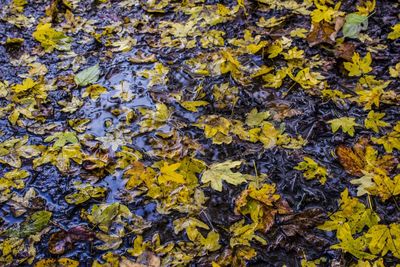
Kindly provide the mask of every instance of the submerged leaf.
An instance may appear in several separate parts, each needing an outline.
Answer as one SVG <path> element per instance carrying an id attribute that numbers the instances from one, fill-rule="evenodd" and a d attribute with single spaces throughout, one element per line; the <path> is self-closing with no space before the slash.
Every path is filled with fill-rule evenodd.
<path id="1" fill-rule="evenodd" d="M 95 65 L 83 70 L 75 75 L 74 80 L 77 86 L 85 86 L 91 84 L 92 84 L 98 81 L 100 74 L 100 68 L 98 64 Z"/>
<path id="2" fill-rule="evenodd" d="M 19 237 L 24 238 L 37 233 L 41 231 L 46 227 L 49 222 L 52 215 L 52 213 L 48 211 L 37 211 L 30 216 L 19 226 L 18 227 L 13 229 L 9 229 L 7 232 L 8 235 L 14 237 Z"/>
<path id="3" fill-rule="evenodd" d="M 56 259 L 43 259 L 39 261 L 35 264 L 35 267 L 77 267 L 80 265 L 79 261 L 74 260 L 67 258 L 60 258 Z"/>

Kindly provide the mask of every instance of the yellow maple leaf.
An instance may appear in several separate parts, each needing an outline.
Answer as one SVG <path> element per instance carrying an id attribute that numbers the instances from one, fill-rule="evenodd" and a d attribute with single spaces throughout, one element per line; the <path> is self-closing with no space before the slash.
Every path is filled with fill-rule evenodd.
<path id="1" fill-rule="evenodd" d="M 57 31 L 51 27 L 51 23 L 39 23 L 35 31 L 32 35 L 35 39 L 35 40 L 39 41 L 46 52 L 51 52 L 55 49 L 63 51 L 67 51 L 71 49 L 71 46 L 72 38 L 67 36 L 62 32 L 61 31 Z"/>
<path id="2" fill-rule="evenodd" d="M 352 62 L 345 62 L 344 65 L 345 69 L 349 71 L 349 76 L 360 76 L 369 72 L 372 71 L 372 67 L 369 66 L 372 62 L 372 58 L 370 52 L 367 53 L 365 57 L 361 59 L 359 53 L 355 52 L 352 57 Z"/>
<path id="3" fill-rule="evenodd" d="M 307 157 L 304 157 L 304 161 L 299 163 L 294 169 L 298 170 L 303 171 L 303 176 L 308 180 L 312 179 L 317 178 L 320 180 L 321 184 L 325 184 L 326 180 L 328 174 L 326 169 L 322 166 L 321 166 L 311 158 Z"/>
<path id="4" fill-rule="evenodd" d="M 349 196 L 349 192 L 346 188 L 341 194 L 341 198 L 339 202 L 339 209 L 334 213 L 329 216 L 329 220 L 325 221 L 322 225 L 318 226 L 319 229 L 326 231 L 330 231 L 339 230 L 345 223 L 349 226 L 351 234 L 355 234 L 361 232 L 366 226 L 370 227 L 377 224 L 380 220 L 379 216 L 372 210 L 368 208 L 356 198 Z"/>
<path id="5" fill-rule="evenodd" d="M 107 89 L 104 87 L 98 84 L 93 84 L 86 88 L 85 92 L 82 95 L 82 97 L 86 97 L 88 96 L 93 100 L 97 100 L 100 96 L 102 94 L 107 92 Z"/>
<path id="6" fill-rule="evenodd" d="M 400 62 L 398 63 L 393 67 L 389 67 L 389 72 L 391 77 L 394 78 L 400 78 Z"/>
<path id="7" fill-rule="evenodd" d="M 205 106 L 209 104 L 209 102 L 202 100 L 198 100 L 196 101 L 184 101 L 180 103 L 182 107 L 183 107 L 187 110 L 191 111 L 192 112 L 198 112 L 198 108 L 201 107 Z"/>
<path id="8" fill-rule="evenodd" d="M 339 240 L 341 242 L 330 247 L 336 249 L 340 249 L 349 253 L 360 259 L 372 259 L 376 258 L 376 256 L 371 254 L 364 251 L 367 246 L 367 241 L 365 237 L 363 236 L 356 238 L 352 236 L 350 227 L 346 222 L 342 227 L 338 229 L 337 233 L 337 237 Z"/>
<path id="9" fill-rule="evenodd" d="M 149 70 L 145 70 L 138 72 L 139 75 L 144 77 L 149 80 L 148 87 L 151 87 L 155 85 L 164 85 L 168 82 L 168 78 L 169 68 L 165 66 L 161 63 L 155 63 L 154 68 L 155 69 Z"/>
<path id="10" fill-rule="evenodd" d="M 246 181 L 246 176 L 238 172 L 236 173 L 232 172 L 231 169 L 240 166 L 242 162 L 240 161 L 233 161 L 229 160 L 221 163 L 215 163 L 210 166 L 203 174 L 201 179 L 203 183 L 210 182 L 210 186 L 215 190 L 221 192 L 222 190 L 222 181 L 225 181 L 230 184 L 237 185 L 242 183 Z"/>
<path id="11" fill-rule="evenodd" d="M 400 23 L 397 24 L 392 27 L 392 32 L 389 33 L 388 38 L 388 39 L 395 40 L 399 38 L 400 38 Z"/>
<path id="12" fill-rule="evenodd" d="M 371 139 L 374 143 L 378 144 L 383 145 L 386 152 L 388 153 L 392 153 L 394 148 L 395 149 L 400 150 L 400 122 L 397 122 L 392 131 L 387 134 L 383 136 L 378 138 L 372 137 Z"/>
<path id="13" fill-rule="evenodd" d="M 31 78 L 27 78 L 21 83 L 23 84 L 17 84 L 12 87 L 12 89 L 15 93 L 19 93 L 24 92 L 32 88 L 37 85 L 37 82 L 34 82 Z"/>
<path id="14" fill-rule="evenodd" d="M 348 133 L 350 136 L 354 136 L 355 129 L 353 128 L 356 126 L 361 126 L 355 122 L 355 118 L 349 117 L 340 117 L 342 118 L 334 119 L 333 119 L 327 122 L 331 124 L 332 132 L 334 133 L 339 130 L 340 127 L 344 133 Z"/>
<path id="15" fill-rule="evenodd" d="M 167 162 L 164 162 L 162 167 L 160 169 L 160 173 L 158 177 L 158 182 L 161 184 L 166 184 L 169 182 L 173 182 L 181 184 L 184 184 L 186 181 L 184 179 L 183 175 L 180 174 L 175 171 L 180 167 L 181 163 L 168 164 Z"/>
<path id="16" fill-rule="evenodd" d="M 371 129 L 375 132 L 378 133 L 379 131 L 379 127 L 386 127 L 390 125 L 390 124 L 386 122 L 381 120 L 385 115 L 385 113 L 382 113 L 374 112 L 372 109 L 368 114 L 367 118 L 365 120 L 365 124 L 364 124 L 367 129 Z"/>
<path id="17" fill-rule="evenodd" d="M 386 171 L 380 169 L 376 169 L 372 179 L 375 185 L 372 187 L 367 188 L 368 192 L 369 192 L 373 195 L 377 195 L 383 200 L 381 201 L 385 201 L 387 200 L 393 196 L 396 196 L 400 194 L 400 175 L 396 175 L 392 180 L 387 174 Z"/>
<path id="18" fill-rule="evenodd" d="M 369 229 L 365 236 L 369 241 L 368 246 L 369 250 L 375 255 L 382 254 L 380 255 L 385 256 L 390 250 L 395 258 L 400 258 L 400 225 L 396 223 L 393 223 L 389 225 L 375 225 Z"/>

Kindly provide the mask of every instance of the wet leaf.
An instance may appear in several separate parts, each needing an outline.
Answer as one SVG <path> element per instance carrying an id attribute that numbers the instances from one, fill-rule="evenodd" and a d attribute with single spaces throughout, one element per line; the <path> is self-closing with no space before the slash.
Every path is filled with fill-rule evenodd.
<path id="1" fill-rule="evenodd" d="M 52 213 L 48 211 L 37 211 L 27 218 L 21 225 L 14 229 L 9 229 L 7 232 L 9 236 L 16 237 L 28 237 L 41 231 L 46 227 L 49 222 L 52 215 Z"/>
<path id="2" fill-rule="evenodd" d="M 85 97 L 89 96 L 92 100 L 97 100 L 101 95 L 102 94 L 107 92 L 107 89 L 101 85 L 95 84 L 86 88 L 85 92 L 82 95 L 82 97 Z"/>
<path id="3" fill-rule="evenodd" d="M 367 129 L 371 129 L 376 133 L 378 133 L 380 127 L 386 127 L 390 125 L 386 122 L 381 120 L 385 115 L 385 113 L 380 113 L 376 112 L 376 114 L 372 109 L 368 114 L 367 118 L 365 120 L 365 126 Z"/>
<path id="4" fill-rule="evenodd" d="M 178 163 L 177 163 L 169 165 L 168 163 L 164 162 L 162 167 L 160 169 L 160 173 L 158 177 L 158 182 L 161 184 L 165 184 L 169 182 L 181 183 L 179 184 L 181 184 L 186 182 L 181 174 L 177 173 L 176 171 L 180 166 L 182 164 Z"/>
<path id="5" fill-rule="evenodd" d="M 78 267 L 80 263 L 78 261 L 67 258 L 59 258 L 57 259 L 43 259 L 39 261 L 35 264 L 35 267 Z"/>
<path id="6" fill-rule="evenodd" d="M 353 148 L 342 145 L 339 145 L 336 149 L 336 154 L 338 157 L 339 161 L 346 171 L 348 173 L 355 176 L 362 176 L 365 172 L 369 173 L 373 173 L 377 168 L 386 170 L 388 172 L 393 169 L 397 162 L 395 158 L 390 155 L 379 156 L 377 151 L 372 146 L 368 145 L 368 140 L 361 138 Z"/>
<path id="7" fill-rule="evenodd" d="M 307 180 L 316 178 L 320 180 L 321 184 L 325 184 L 326 180 L 328 174 L 326 168 L 325 168 L 321 166 L 316 162 L 312 159 L 308 157 L 304 157 L 304 161 L 299 163 L 294 169 L 298 170 L 303 171 L 303 175 Z"/>
<path id="8" fill-rule="evenodd" d="M 48 244 L 49 252 L 53 254 L 64 254 L 68 250 L 72 249 L 75 242 L 82 241 L 88 241 L 93 240 L 94 236 L 95 236 L 93 232 L 83 226 L 76 226 L 66 231 L 62 230 L 55 233 L 51 235 L 50 239 Z"/>
<path id="9" fill-rule="evenodd" d="M 46 52 L 52 52 L 54 49 L 66 51 L 71 49 L 71 46 L 72 38 L 67 36 L 62 32 L 56 30 L 51 27 L 51 23 L 39 23 L 35 31 L 32 35 L 35 39 L 35 40 L 39 41 Z"/>
<path id="10" fill-rule="evenodd" d="M 400 258 L 400 227 L 397 223 L 393 223 L 389 225 L 376 225 L 372 227 L 368 231 L 365 236 L 369 240 L 368 246 L 369 250 L 375 255 L 380 254 L 384 257 L 390 250 L 396 258 Z"/>
<path id="11" fill-rule="evenodd" d="M 352 57 L 352 62 L 345 62 L 344 65 L 345 69 L 349 71 L 349 76 L 360 76 L 363 74 L 369 73 L 372 69 L 370 65 L 372 62 L 372 58 L 370 53 L 368 52 L 365 57 L 361 59 L 359 53 L 355 52 Z"/>
<path id="12" fill-rule="evenodd" d="M 341 198 L 339 202 L 339 210 L 329 216 L 329 220 L 324 222 L 325 223 L 321 225 L 317 228 L 327 231 L 339 230 L 345 227 L 344 232 L 345 235 L 352 235 L 361 232 L 365 226 L 371 227 L 377 224 L 380 220 L 379 216 L 372 210 L 368 208 L 356 198 L 349 196 L 349 192 L 346 188 L 341 194 Z"/>
<path id="13" fill-rule="evenodd" d="M 94 65 L 81 71 L 75 75 L 74 80 L 77 86 L 85 86 L 97 82 L 100 76 L 101 70 L 100 72 L 100 68 L 98 64 Z"/>
<path id="14" fill-rule="evenodd" d="M 343 33 L 344 37 L 355 38 L 357 38 L 359 34 L 362 30 L 366 30 L 368 27 L 368 16 L 360 15 L 356 13 L 352 13 L 345 16 L 345 23 L 343 27 Z"/>
<path id="15" fill-rule="evenodd" d="M 258 112 L 256 108 L 254 108 L 247 114 L 246 123 L 249 127 L 259 126 L 263 123 L 262 122 L 268 118 L 269 118 L 270 114 L 268 111 L 260 112 Z"/>
<path id="16" fill-rule="evenodd" d="M 4 173 L 3 177 L 0 177 L 0 191 L 1 193 L 0 202 L 3 202 L 9 195 L 13 189 L 21 189 L 25 187 L 25 184 L 24 179 L 26 179 L 31 174 L 25 170 L 19 170 L 17 169 L 12 171 Z"/>
<path id="17" fill-rule="evenodd" d="M 104 232 L 108 232 L 109 228 L 113 222 L 122 222 L 122 218 L 129 218 L 132 214 L 126 206 L 116 202 L 117 203 L 108 204 L 94 205 L 90 213 L 85 215 L 90 222 Z"/>
<path id="18" fill-rule="evenodd" d="M 210 104 L 206 101 L 185 101 L 180 104 L 186 109 L 193 112 L 198 112 L 198 107 L 201 107 L 209 105 Z"/>
<path id="19" fill-rule="evenodd" d="M 263 230 L 261 231 L 266 232 L 271 228 L 274 223 L 276 215 L 281 214 L 287 214 L 290 210 L 290 209 L 286 202 L 282 200 L 280 195 L 276 191 L 276 184 L 264 184 L 258 187 L 256 182 L 251 182 L 246 190 L 242 191 L 238 197 L 235 202 L 235 214 L 249 215 L 255 225 L 255 230 Z"/>
<path id="20" fill-rule="evenodd" d="M 336 249 L 340 249 L 351 254 L 360 259 L 372 259 L 376 258 L 376 256 L 371 254 L 364 251 L 367 245 L 367 241 L 364 236 L 363 236 L 356 238 L 352 238 L 350 227 L 346 222 L 342 227 L 338 229 L 338 231 L 337 236 L 340 242 L 340 243 L 331 246 L 331 248 Z"/>
<path id="21" fill-rule="evenodd" d="M 330 23 L 323 21 L 317 23 L 313 23 L 310 30 L 309 34 L 307 36 L 307 40 L 309 44 L 311 47 L 322 43 L 335 44 L 335 42 L 337 34 L 340 30 L 343 24 L 343 19 L 339 17 L 339 18 L 336 19 L 335 24 Z"/>
<path id="22" fill-rule="evenodd" d="M 73 132 L 58 132 L 44 139 L 45 142 L 51 142 L 54 140 L 56 140 L 53 145 L 54 148 L 59 148 L 63 147 L 67 144 L 69 143 L 72 144 L 76 144 L 79 142 L 75 133 Z"/>
<path id="23" fill-rule="evenodd" d="M 353 128 L 360 125 L 355 122 L 355 118 L 347 117 L 341 117 L 343 118 L 333 119 L 327 122 L 331 124 L 332 132 L 334 133 L 338 131 L 340 127 L 342 129 L 343 133 L 347 133 L 351 136 L 354 136 L 355 129 Z"/>
<path id="24" fill-rule="evenodd" d="M 229 161 L 231 160 L 221 163 L 215 163 L 209 166 L 207 170 L 204 171 L 201 178 L 203 183 L 210 182 L 210 186 L 215 190 L 222 191 L 222 182 L 224 181 L 230 184 L 234 185 L 238 185 L 246 181 L 246 176 L 238 172 L 236 173 L 232 172 L 231 169 L 239 166 L 243 163 L 240 161 Z"/>
<path id="25" fill-rule="evenodd" d="M 398 123 L 394 126 L 392 131 L 383 136 L 378 138 L 374 137 L 371 138 L 372 141 L 377 144 L 383 145 L 384 148 L 387 153 L 392 153 L 394 149 L 400 150 L 400 122 L 396 122 Z"/>
<path id="26" fill-rule="evenodd" d="M 87 201 L 91 199 L 92 198 L 97 199 L 104 198 L 106 195 L 107 189 L 103 187 L 94 187 L 89 184 L 81 184 L 75 183 L 75 187 L 77 190 L 77 192 L 67 195 L 65 197 L 66 202 L 70 204 L 78 205 Z"/>
<path id="27" fill-rule="evenodd" d="M 400 38 L 400 23 L 397 24 L 391 27 L 392 31 L 392 32 L 389 33 L 388 38 L 388 39 L 395 40 L 399 38 Z"/>

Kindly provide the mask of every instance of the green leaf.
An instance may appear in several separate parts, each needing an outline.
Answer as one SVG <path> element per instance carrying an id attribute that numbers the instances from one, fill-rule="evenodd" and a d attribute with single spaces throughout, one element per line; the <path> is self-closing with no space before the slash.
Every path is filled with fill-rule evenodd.
<path id="1" fill-rule="evenodd" d="M 74 79 L 75 83 L 79 86 L 84 86 L 95 83 L 99 78 L 100 72 L 100 68 L 98 64 L 95 65 L 84 70 L 75 75 Z"/>
<path id="2" fill-rule="evenodd" d="M 114 203 L 112 204 L 108 204 L 94 205 L 92 209 L 90 214 L 87 214 L 87 219 L 93 224 L 98 226 L 100 230 L 107 233 L 111 224 L 114 222 L 122 222 L 122 218 L 127 218 L 132 216 L 132 214 L 126 206 L 118 203 Z"/>
<path id="3" fill-rule="evenodd" d="M 361 30 L 366 30 L 368 26 L 368 16 L 366 16 L 360 15 L 356 13 L 352 13 L 347 15 L 345 19 L 345 23 L 343 27 L 343 33 L 344 37 L 354 38 L 358 38 L 358 36 Z"/>
<path id="4" fill-rule="evenodd" d="M 7 231 L 7 235 L 11 236 L 12 237 L 21 237 L 21 238 L 30 236 L 31 235 L 35 234 L 43 230 L 46 226 L 50 220 L 52 213 L 48 211 L 39 211 L 34 213 L 23 222 L 20 226 L 20 227 L 9 229 L 9 231 Z"/>
<path id="5" fill-rule="evenodd" d="M 253 127 L 260 126 L 264 120 L 266 120 L 270 115 L 271 114 L 267 111 L 262 112 L 258 112 L 257 108 L 254 108 L 247 114 L 246 123 L 248 126 Z"/>

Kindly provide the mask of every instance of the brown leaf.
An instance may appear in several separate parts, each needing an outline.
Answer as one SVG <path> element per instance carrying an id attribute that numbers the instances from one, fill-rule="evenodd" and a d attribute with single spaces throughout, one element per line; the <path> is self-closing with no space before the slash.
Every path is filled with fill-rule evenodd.
<path id="1" fill-rule="evenodd" d="M 273 247 L 283 247 L 286 249 L 291 249 L 298 250 L 299 237 L 304 240 L 313 245 L 322 248 L 330 243 L 323 238 L 318 236 L 313 233 L 315 226 L 320 224 L 326 220 L 326 214 L 322 209 L 318 208 L 311 208 L 304 211 L 296 213 L 292 213 L 287 215 L 281 216 L 277 221 L 276 227 L 280 229 L 279 233 L 275 240 L 271 245 Z"/>
<path id="2" fill-rule="evenodd" d="M 157 61 L 157 59 L 155 55 L 153 54 L 148 55 L 144 54 L 145 53 L 141 51 L 137 51 L 134 55 L 128 58 L 129 61 L 136 64 L 153 63 Z"/>
<path id="3" fill-rule="evenodd" d="M 153 253 L 149 251 L 146 251 L 140 255 L 139 256 L 137 260 L 137 262 L 144 265 L 144 266 L 151 267 L 160 267 L 161 263 L 161 262 L 160 258 Z"/>
<path id="4" fill-rule="evenodd" d="M 322 209 L 316 208 L 311 208 L 302 212 L 294 213 L 287 215 L 281 216 L 277 222 L 282 228 L 286 235 L 291 236 L 295 235 L 295 234 L 303 232 L 307 229 L 312 229 L 313 227 L 322 223 L 326 220 L 326 216 Z"/>
<path id="5" fill-rule="evenodd" d="M 339 32 L 342 27 L 344 23 L 344 19 L 342 17 L 338 17 L 335 22 L 335 25 L 332 24 L 325 21 L 320 21 L 322 22 L 312 24 L 310 31 L 310 32 L 307 37 L 307 40 L 310 46 L 311 47 L 321 43 L 335 44 L 336 37 L 338 32 Z"/>
<path id="6" fill-rule="evenodd" d="M 380 168 L 390 172 L 397 163 L 397 159 L 390 155 L 386 155 L 381 157 L 376 156 L 373 160 L 366 158 L 366 154 L 367 148 L 371 149 L 371 146 L 368 146 L 368 142 L 369 142 L 367 138 L 360 138 L 353 148 L 343 145 L 339 145 L 336 149 L 336 154 L 338 157 L 340 164 L 342 165 L 346 172 L 354 176 L 360 177 L 363 176 L 363 171 L 369 171 L 373 170 L 373 168 Z M 369 165 L 366 163 L 369 162 Z M 365 168 L 369 168 L 368 170 Z"/>
<path id="7" fill-rule="evenodd" d="M 336 45 L 334 51 L 335 57 L 344 59 L 344 60 L 348 61 L 352 61 L 352 57 L 354 53 L 355 49 L 355 47 L 352 43 L 344 42 L 346 43 L 341 43 Z"/>
<path id="8" fill-rule="evenodd" d="M 55 233 L 51 236 L 48 244 L 49 252 L 53 254 L 62 254 L 66 251 L 72 248 L 73 244 L 77 241 L 81 241 L 92 240 L 94 237 L 94 233 L 88 229 L 82 226 L 77 226 L 67 230 L 69 231 L 62 230 Z"/>
<path id="9" fill-rule="evenodd" d="M 362 176 L 362 170 L 364 166 L 364 164 L 363 159 L 356 155 L 351 148 L 344 145 L 339 145 L 336 149 L 336 154 L 338 157 L 340 164 L 342 165 L 346 172 L 354 176 Z"/>
<path id="10" fill-rule="evenodd" d="M 61 231 L 54 233 L 50 238 L 48 246 L 49 250 L 50 253 L 55 254 L 62 254 L 67 250 L 71 249 L 72 247 L 72 242 L 69 237 L 65 231 Z"/>
<path id="11" fill-rule="evenodd" d="M 90 230 L 83 226 L 76 226 L 68 230 L 68 234 L 71 238 L 73 240 L 81 240 L 83 241 L 88 240 L 92 240 L 94 237 L 94 233 Z"/>

